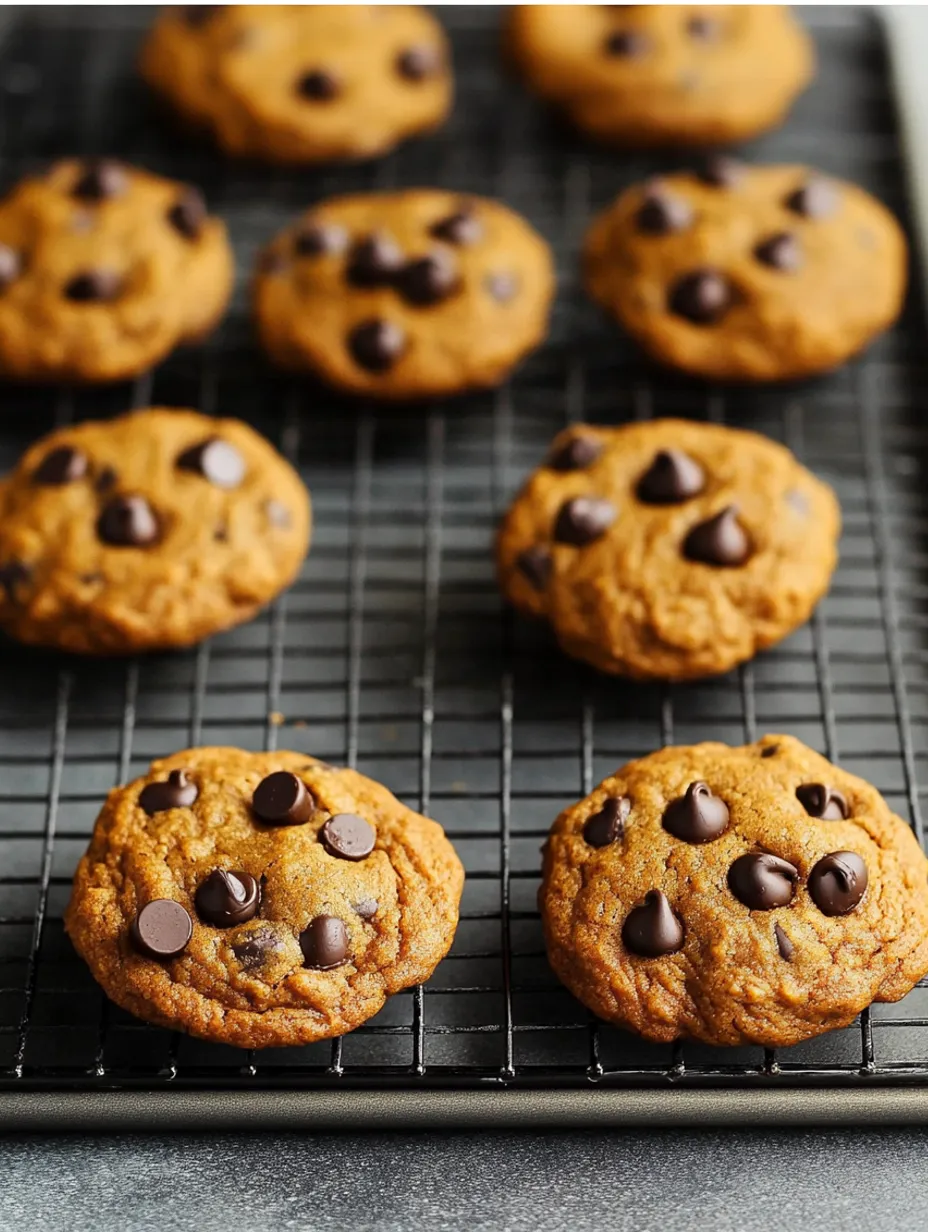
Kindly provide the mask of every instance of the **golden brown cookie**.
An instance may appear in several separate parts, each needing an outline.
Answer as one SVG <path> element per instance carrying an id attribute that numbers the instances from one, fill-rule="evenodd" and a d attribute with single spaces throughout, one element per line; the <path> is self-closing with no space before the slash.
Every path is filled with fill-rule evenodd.
<path id="1" fill-rule="evenodd" d="M 585 264 L 587 291 L 656 359 L 698 375 L 721 380 L 780 380 L 804 377 L 832 369 L 851 357 L 896 319 L 902 307 L 907 275 L 906 238 L 890 212 L 860 188 L 800 166 L 751 167 L 717 158 L 700 175 L 672 175 L 629 189 L 594 222 L 586 238 Z"/>
<path id="2" fill-rule="evenodd" d="M 199 748 L 153 762 L 148 775 L 110 793 L 78 869 L 64 923 L 75 946 L 111 999 L 143 1019 L 206 1039 L 251 1048 L 303 1044 L 349 1031 L 375 1014 L 390 994 L 427 979 L 450 947 L 457 923 L 464 870 L 439 824 L 407 809 L 383 786 L 351 770 L 336 768 L 294 752 L 252 753 L 232 748 Z"/>
<path id="3" fill-rule="evenodd" d="M 66 160 L 55 165 L 47 174 L 23 180 L 0 204 L 0 377 L 28 380 L 100 382 L 129 378 L 150 368 L 178 345 L 198 340 L 218 323 L 231 293 L 234 269 L 224 223 L 209 216 L 198 190 L 109 160 Z"/>
<path id="4" fill-rule="evenodd" d="M 518 5 L 511 11 L 507 42 L 512 56 L 531 89 L 565 110 L 576 125 L 597 139 L 634 146 L 677 144 L 714 145 L 742 140 L 780 124 L 797 94 L 809 83 L 815 66 L 811 41 L 784 5 L 651 5 L 625 6 L 580 4 L 576 5 Z"/>
<path id="5" fill-rule="evenodd" d="M 309 369 L 337 388 L 382 399 L 412 399 L 444 395 L 497 384 L 544 336 L 555 283 L 550 248 L 525 220 L 498 202 L 426 188 L 334 198 L 312 209 L 271 243 L 261 258 L 254 286 L 254 305 L 261 342 L 274 362 L 288 369 Z"/>
<path id="6" fill-rule="evenodd" d="M 157 408 L 134 412 L 108 422 L 88 422 L 57 430 L 30 447 L 12 474 L 0 481 L 0 628 L 19 641 L 80 653 L 118 654 L 184 646 L 247 620 L 291 582 L 307 551 L 310 522 L 309 496 L 295 471 L 263 438 L 239 420 L 210 418 L 192 411 Z"/>
<path id="7" fill-rule="evenodd" d="M 868 783 L 835 767 L 790 736 L 769 735 L 740 749 L 716 743 L 666 748 L 625 766 L 556 819 L 546 846 L 539 899 L 550 963 L 566 986 L 599 1017 L 663 1042 L 686 1037 L 723 1045 L 787 1046 L 846 1024 L 873 1001 L 898 1001 L 928 972 L 928 864 L 912 832 Z"/>
<path id="8" fill-rule="evenodd" d="M 283 163 L 305 163 L 364 158 L 384 153 L 408 136 L 438 127 L 450 109 L 453 89 L 448 43 L 440 26 L 421 6 L 269 5 L 174 7 L 163 11 L 142 50 L 141 73 L 188 121 L 207 130 L 227 153 Z"/>
<path id="9" fill-rule="evenodd" d="M 564 650 L 602 670 L 638 678 L 687 679 L 723 673 L 803 624 L 827 588 L 835 563 L 841 513 L 832 490 L 806 470 L 785 447 L 754 433 L 699 422 L 658 420 L 611 428 L 576 425 L 557 436 L 545 464 L 530 477 L 503 520 L 496 545 L 500 584 L 506 599 L 527 612 L 548 620 Z"/>

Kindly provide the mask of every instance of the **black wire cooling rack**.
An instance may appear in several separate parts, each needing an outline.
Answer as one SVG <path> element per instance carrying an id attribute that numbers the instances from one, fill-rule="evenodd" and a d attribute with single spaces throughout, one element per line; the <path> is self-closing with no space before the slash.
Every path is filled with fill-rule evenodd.
<path id="1" fill-rule="evenodd" d="M 238 262 L 238 292 L 228 322 L 204 349 L 179 354 L 134 385 L 95 391 L 4 390 L 0 412 L 0 465 L 11 464 L 28 442 L 57 423 L 147 404 L 188 405 L 245 418 L 270 435 L 299 466 L 313 494 L 317 519 L 313 550 L 293 590 L 258 620 L 187 653 L 99 665 L 0 647 L 0 1116 L 8 1124 L 238 1122 L 256 1118 L 363 1124 L 378 1116 L 437 1121 L 749 1119 L 925 1115 L 928 1087 L 928 989 L 920 986 L 898 1005 L 876 1006 L 851 1027 L 782 1052 L 652 1045 L 592 1020 L 548 971 L 535 904 L 542 841 L 553 816 L 623 762 L 669 742 L 750 740 L 767 730 L 789 731 L 873 782 L 922 837 L 922 802 L 928 779 L 928 434 L 920 404 L 928 389 L 923 322 L 918 305 L 861 360 L 822 382 L 789 388 L 722 391 L 649 369 L 582 299 L 576 253 L 588 217 L 627 183 L 690 158 L 626 156 L 585 146 L 501 73 L 497 10 L 442 8 L 454 44 L 459 100 L 447 128 L 371 166 L 287 172 L 231 164 L 177 132 L 134 77 L 135 52 L 151 11 L 117 7 L 19 10 L 0 45 L 0 170 L 4 187 L 59 155 L 110 153 L 201 186 L 230 225 Z M 61 919 L 73 870 L 107 788 L 143 771 L 151 758 L 199 742 L 293 748 L 359 767 L 444 824 L 468 871 L 455 946 L 427 986 L 394 997 L 375 1019 L 340 1041 L 255 1054 L 203 1043 L 143 1025 L 106 1002 L 64 936 Z M 490 544 L 498 515 L 557 429 L 576 418 L 609 423 L 664 413 L 750 426 L 786 442 L 838 491 L 846 520 L 835 584 L 809 626 L 738 672 L 712 682 L 662 690 L 599 678 L 559 656 L 547 632 L 507 613 L 496 590 Z M 499 196 L 527 215 L 556 248 L 561 286 L 550 341 L 502 390 L 412 410 L 346 404 L 316 387 L 275 377 L 256 355 L 247 320 L 246 284 L 257 248 L 301 208 L 335 191 L 434 183 Z M 819 43 L 820 74 L 784 129 L 747 150 L 757 159 L 806 161 L 865 185 L 904 217 L 901 155 L 879 27 L 865 9 L 802 10 Z"/>

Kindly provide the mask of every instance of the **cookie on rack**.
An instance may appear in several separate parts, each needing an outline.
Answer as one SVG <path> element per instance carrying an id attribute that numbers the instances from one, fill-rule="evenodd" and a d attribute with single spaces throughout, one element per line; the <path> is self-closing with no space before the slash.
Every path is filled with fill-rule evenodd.
<path id="1" fill-rule="evenodd" d="M 683 680 L 724 673 L 802 625 L 826 590 L 836 563 L 841 511 L 832 490 L 803 467 L 785 447 L 755 433 L 712 424 L 666 419 L 611 428 L 577 425 L 558 435 L 544 464 L 529 478 L 506 515 L 498 534 L 497 557 L 501 591 L 514 606 L 549 621 L 564 650 L 603 671 L 643 679 Z"/>
<path id="2" fill-rule="evenodd" d="M 802 166 L 748 166 L 717 158 L 700 174 L 674 174 L 626 190 L 592 225 L 584 249 L 588 293 L 655 359 L 697 375 L 720 380 L 763 381 L 801 378 L 832 370 L 857 353 L 897 318 L 903 303 L 907 277 L 907 246 L 902 230 L 888 210 L 862 189 Z"/>
<path id="3" fill-rule="evenodd" d="M 796 96 L 808 85 L 815 67 L 811 40 L 784 5 L 610 5 L 515 5 L 510 18 L 507 41 L 510 54 L 532 90 L 562 109 L 579 128 L 597 139 L 625 145 L 650 146 L 673 144 L 714 145 L 744 140 L 781 123 Z"/>
<path id="4" fill-rule="evenodd" d="M 411 5 L 234 5 L 167 8 L 159 17 L 142 51 L 141 70 L 148 82 L 191 124 L 207 131 L 226 153 L 280 163 L 308 163 L 365 158 L 385 153 L 407 137 L 439 126 L 451 108 L 453 86 L 449 47 L 441 27 L 423 7 Z"/>
<path id="5" fill-rule="evenodd" d="M 29 448 L 12 474 L 0 481 L 0 629 L 21 642 L 85 654 L 121 654 L 186 646 L 251 618 L 293 580 L 307 551 L 310 526 L 309 496 L 296 471 L 265 439 L 239 420 L 210 418 L 192 411 L 158 408 L 137 411 L 110 421 L 86 422 L 54 431 Z"/>
<path id="6" fill-rule="evenodd" d="M 159 362 L 177 345 L 198 341 L 218 323 L 230 298 L 234 272 L 232 255 L 223 221 L 209 215 L 202 195 L 194 188 L 109 160 L 64 160 L 45 173 L 22 181 L 0 204 L 0 377 L 29 381 L 104 382 L 132 378 Z"/>
<path id="7" fill-rule="evenodd" d="M 544 339 L 554 287 L 553 260 L 548 246 L 523 218 L 496 201 L 429 188 L 332 198 L 313 208 L 273 241 L 261 257 L 254 284 L 254 306 L 260 339 L 272 361 L 285 368 L 311 371 L 338 389 L 379 399 L 414 399 L 445 395 L 498 384 L 527 352 Z"/>
<path id="8" fill-rule="evenodd" d="M 899 1001 L 928 971 L 928 864 L 912 832 L 871 785 L 833 765 L 792 737 L 772 735 L 739 749 L 716 743 L 666 748 L 625 766 L 557 818 L 547 841 L 539 900 L 550 963 L 565 985 L 600 1018 L 661 1042 L 687 1037 L 718 1045 L 788 1046 L 847 1024 L 872 1001 Z"/>
<path id="9" fill-rule="evenodd" d="M 153 763 L 147 776 L 111 791 L 77 871 L 64 922 L 74 945 L 110 998 L 144 1020 L 209 1040 L 249 1048 L 303 1044 L 348 1032 L 377 1013 L 389 995 L 426 980 L 453 942 L 464 876 L 462 866 L 439 824 L 404 807 L 385 787 L 359 774 L 294 752 L 252 753 L 232 748 L 191 749 Z"/>

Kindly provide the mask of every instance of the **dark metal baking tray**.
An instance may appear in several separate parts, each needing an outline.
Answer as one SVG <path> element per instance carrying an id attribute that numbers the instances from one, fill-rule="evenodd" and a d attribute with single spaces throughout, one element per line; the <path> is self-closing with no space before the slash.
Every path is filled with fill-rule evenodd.
<path id="1" fill-rule="evenodd" d="M 230 164 L 178 131 L 157 110 L 134 75 L 135 48 L 152 12 L 120 6 L 19 10 L 0 48 L 0 173 L 4 186 L 61 154 L 111 153 L 202 186 L 232 228 L 240 274 L 233 312 L 205 348 L 178 354 L 134 385 L 101 390 L 3 390 L 0 417 L 0 466 L 55 423 L 145 404 L 191 405 L 251 420 L 297 461 L 314 495 L 317 523 L 313 549 L 297 585 L 266 615 L 189 653 L 100 665 L 0 646 L 0 1124 L 10 1127 L 303 1124 L 573 1124 L 927 1119 L 928 1115 L 928 986 L 894 1006 L 876 1006 L 851 1027 L 780 1053 L 653 1045 L 596 1022 L 558 985 L 546 965 L 535 902 L 541 841 L 554 814 L 625 760 L 670 741 L 750 739 L 766 730 L 788 730 L 873 781 L 922 838 L 922 803 L 928 777 L 928 443 L 924 322 L 919 303 L 861 359 L 821 382 L 775 389 L 713 389 L 651 368 L 586 304 L 578 283 L 577 246 L 589 214 L 642 175 L 692 161 L 688 153 L 633 157 L 586 146 L 500 72 L 497 10 L 443 7 L 454 43 L 460 97 L 447 128 L 371 166 L 290 172 Z M 341 1041 L 255 1054 L 199 1042 L 140 1024 L 106 1002 L 63 935 L 61 920 L 72 872 L 105 791 L 165 752 L 198 742 L 293 748 L 359 767 L 444 823 L 469 872 L 455 946 L 427 986 L 394 997 L 375 1019 Z M 677 688 L 650 688 L 600 678 L 560 656 L 547 632 L 507 613 L 494 586 L 491 540 L 499 513 L 558 427 L 579 417 L 605 423 L 668 413 L 750 426 L 785 442 L 838 489 L 846 520 L 835 584 L 809 626 L 725 679 Z M 304 206 L 335 191 L 433 183 L 500 196 L 530 217 L 556 248 L 561 288 L 549 343 L 501 390 L 416 409 L 347 404 L 309 383 L 284 380 L 265 369 L 249 335 L 246 278 L 259 245 Z M 902 160 L 880 27 L 864 8 L 803 9 L 820 49 L 820 75 L 783 130 L 748 147 L 756 159 L 809 161 L 864 185 L 905 217 Z"/>

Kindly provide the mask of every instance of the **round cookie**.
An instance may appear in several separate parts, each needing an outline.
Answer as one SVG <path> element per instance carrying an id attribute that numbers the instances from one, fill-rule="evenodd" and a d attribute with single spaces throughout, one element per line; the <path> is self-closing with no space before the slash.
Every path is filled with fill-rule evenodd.
<path id="1" fill-rule="evenodd" d="M 251 753 L 232 748 L 199 748 L 153 762 L 148 775 L 110 793 L 76 873 L 65 925 L 74 945 L 108 995 L 124 1009 L 151 1022 L 209 1040 L 250 1048 L 303 1044 L 348 1032 L 375 1014 L 390 994 L 426 980 L 452 943 L 464 877 L 461 864 L 439 825 L 405 807 L 383 786 L 351 770 L 336 768 L 294 752 Z"/>
<path id="2" fill-rule="evenodd" d="M 273 361 L 286 369 L 309 369 L 338 389 L 382 399 L 417 399 L 495 385 L 545 336 L 554 285 L 553 261 L 547 244 L 521 217 L 497 202 L 438 190 L 414 189 L 335 198 L 318 205 L 274 240 L 262 256 L 254 284 L 254 305 L 260 340 Z"/>
<path id="3" fill-rule="evenodd" d="M 721 380 L 761 381 L 801 378 L 834 369 L 895 321 L 902 307 L 907 278 L 907 247 L 900 226 L 884 207 L 861 189 L 800 166 L 747 167 L 729 160 L 716 160 L 700 175 L 672 175 L 629 189 L 591 225 L 584 247 L 587 291 L 656 359 L 700 376 Z"/>
<path id="4" fill-rule="evenodd" d="M 364 158 L 385 153 L 409 135 L 438 127 L 450 109 L 453 91 L 449 46 L 440 25 L 420 6 L 286 5 L 236 5 L 168 8 L 160 15 L 142 51 L 141 73 L 187 120 L 206 130 L 227 153 L 281 163 L 305 163 Z"/>
<path id="5" fill-rule="evenodd" d="M 551 966 L 572 992 L 601 1018 L 662 1042 L 685 1036 L 718 1045 L 787 1046 L 849 1023 L 871 1001 L 899 1001 L 928 970 L 928 863 L 909 827 L 892 812 L 874 787 L 836 767 L 792 737 L 772 735 L 739 749 L 716 743 L 667 748 L 625 766 L 555 820 L 546 848 L 539 900 Z"/>
<path id="6" fill-rule="evenodd" d="M 631 146 L 712 145 L 743 140 L 781 123 L 794 98 L 810 81 L 815 66 L 811 41 L 784 5 L 648 5 L 516 5 L 510 16 L 507 39 L 509 52 L 531 89 L 563 109 L 577 126 L 597 139 Z"/>
<path id="7" fill-rule="evenodd" d="M 557 436 L 545 464 L 529 478 L 502 522 L 497 541 L 498 573 L 503 594 L 518 608 L 548 620 L 564 650 L 603 671 L 638 678 L 681 680 L 722 673 L 776 642 L 804 622 L 826 590 L 835 565 L 840 512 L 833 492 L 802 466 L 786 448 L 757 434 L 717 425 L 667 419 L 609 428 L 576 425 Z"/>
<path id="8" fill-rule="evenodd" d="M 179 344 L 197 341 L 218 323 L 232 291 L 234 264 L 224 224 L 209 214 L 198 190 L 110 160 L 65 160 L 45 174 L 24 180 L 0 204 L 0 376 L 19 380 L 101 382 L 127 379 L 147 370 Z"/>
<path id="9" fill-rule="evenodd" d="M 30 447 L 10 476 L 0 481 L 0 628 L 22 642 L 81 653 L 118 654 L 185 646 L 251 618 L 295 578 L 308 546 L 310 522 L 309 495 L 295 471 L 265 440 L 240 420 L 210 418 L 192 411 L 159 408 L 138 411 L 107 422 L 87 422 L 57 430 Z"/>

